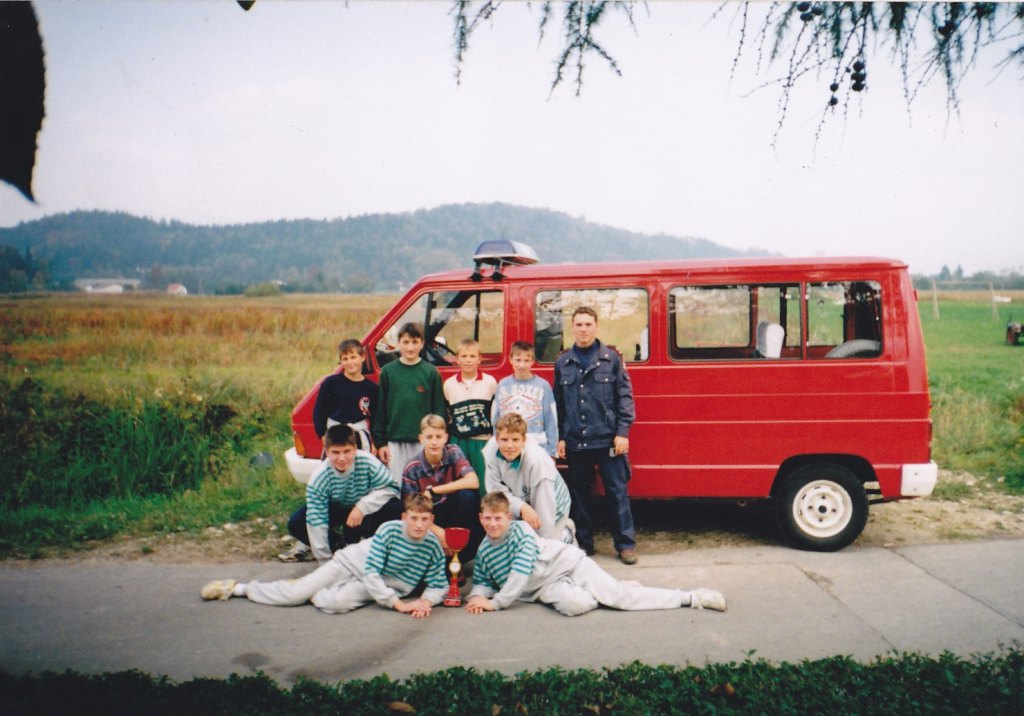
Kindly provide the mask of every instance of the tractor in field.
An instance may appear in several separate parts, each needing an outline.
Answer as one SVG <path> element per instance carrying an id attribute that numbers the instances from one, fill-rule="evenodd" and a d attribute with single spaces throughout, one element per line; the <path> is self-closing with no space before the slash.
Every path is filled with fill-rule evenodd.
<path id="1" fill-rule="evenodd" d="M 1012 314 L 1006 326 L 1006 344 L 1009 345 L 1014 346 L 1019 344 L 1021 336 L 1024 331 L 1024 323 L 1014 321 Z"/>

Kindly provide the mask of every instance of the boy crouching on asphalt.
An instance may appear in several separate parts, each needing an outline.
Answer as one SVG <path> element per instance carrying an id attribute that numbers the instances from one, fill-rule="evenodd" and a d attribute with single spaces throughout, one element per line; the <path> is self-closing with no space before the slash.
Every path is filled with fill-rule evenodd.
<path id="1" fill-rule="evenodd" d="M 347 423 L 330 426 L 325 435 L 327 456 L 319 471 L 312 476 L 306 486 L 306 504 L 292 515 L 288 523 L 288 531 L 299 542 L 310 547 L 312 555 L 320 564 L 330 560 L 334 552 L 349 544 L 371 537 L 383 522 L 398 519 L 402 512 L 399 487 L 393 480 L 390 471 L 371 453 L 358 449 L 358 435 Z M 307 561 L 294 550 L 278 557 L 284 561 Z"/>
<path id="2" fill-rule="evenodd" d="M 475 614 L 507 608 L 516 600 L 528 602 L 538 601 L 550 605 L 563 615 L 577 616 L 595 609 L 600 605 L 622 610 L 650 610 L 686 607 L 724 611 L 727 606 L 722 593 L 702 587 L 690 591 L 649 587 L 616 580 L 577 547 L 554 540 L 538 537 L 532 528 L 523 521 L 512 521 L 508 498 L 500 492 L 486 494 L 482 501 L 481 521 L 487 536 L 477 552 L 473 578 L 474 584 L 465 607 L 469 613 Z"/>
<path id="3" fill-rule="evenodd" d="M 372 538 L 349 546 L 336 552 L 332 559 L 301 579 L 242 583 L 230 579 L 213 581 L 203 587 L 200 594 L 204 600 L 225 599 L 243 596 L 254 602 L 270 605 L 295 606 L 309 602 L 326 613 L 346 613 L 374 601 L 383 607 L 419 618 L 429 616 L 433 607 L 444 599 L 448 586 L 445 576 L 445 557 L 439 541 L 430 529 L 433 522 L 432 505 L 429 497 L 418 493 L 406 499 L 401 519 L 384 523 Z M 421 583 L 427 585 L 419 598 L 407 598 Z"/>

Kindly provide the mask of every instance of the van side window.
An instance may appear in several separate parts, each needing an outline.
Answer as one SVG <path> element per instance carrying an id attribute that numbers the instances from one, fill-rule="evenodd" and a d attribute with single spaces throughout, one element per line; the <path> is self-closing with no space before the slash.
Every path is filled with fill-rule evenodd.
<path id="1" fill-rule="evenodd" d="M 646 290 L 638 288 L 601 288 L 597 289 L 539 291 L 536 296 L 534 341 L 536 358 L 540 363 L 553 363 L 560 352 L 572 346 L 574 342 L 571 325 L 573 311 L 580 306 L 589 306 L 598 313 L 598 338 L 602 343 L 616 347 L 627 363 L 647 361 L 649 354 L 649 298 Z"/>
<path id="2" fill-rule="evenodd" d="M 880 356 L 882 349 L 881 286 L 876 281 L 849 281 L 829 283 L 808 284 L 808 358 L 868 358 Z"/>
<path id="3" fill-rule="evenodd" d="M 674 287 L 669 294 L 669 345 L 671 358 L 681 360 L 795 359 L 800 357 L 801 335 L 800 288 L 798 283 L 786 284 L 699 286 Z"/>
<path id="4" fill-rule="evenodd" d="M 499 290 L 435 291 L 422 295 L 389 327 L 375 348 L 377 362 L 380 367 L 397 358 L 398 332 L 405 323 L 416 322 L 425 328 L 424 358 L 435 365 L 442 366 L 455 365 L 459 341 L 469 338 L 477 340 L 481 351 L 481 366 L 498 366 L 507 350 L 503 343 L 504 294 Z"/>

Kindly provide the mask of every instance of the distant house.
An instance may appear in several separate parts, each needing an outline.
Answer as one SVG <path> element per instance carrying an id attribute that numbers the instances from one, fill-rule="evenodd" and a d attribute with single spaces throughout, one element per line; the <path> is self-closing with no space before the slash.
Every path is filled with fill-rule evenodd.
<path id="1" fill-rule="evenodd" d="M 139 279 L 113 278 L 109 279 L 95 278 L 87 278 L 83 279 L 76 279 L 74 282 L 75 287 L 87 293 L 118 294 L 125 292 L 127 290 L 137 290 L 141 282 Z"/>
<path id="2" fill-rule="evenodd" d="M 187 288 L 183 284 L 177 283 L 173 283 L 168 285 L 166 291 L 168 295 L 179 296 L 187 296 L 188 294 Z"/>

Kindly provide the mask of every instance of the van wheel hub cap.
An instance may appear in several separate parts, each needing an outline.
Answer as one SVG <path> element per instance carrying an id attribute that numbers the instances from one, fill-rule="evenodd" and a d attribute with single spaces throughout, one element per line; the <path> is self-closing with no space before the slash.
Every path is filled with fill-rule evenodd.
<path id="1" fill-rule="evenodd" d="M 792 507 L 794 520 L 802 531 L 814 537 L 830 537 L 840 532 L 849 524 L 853 514 L 853 506 L 849 493 L 838 484 L 829 480 L 815 480 L 805 485 L 798 493 Z"/>

